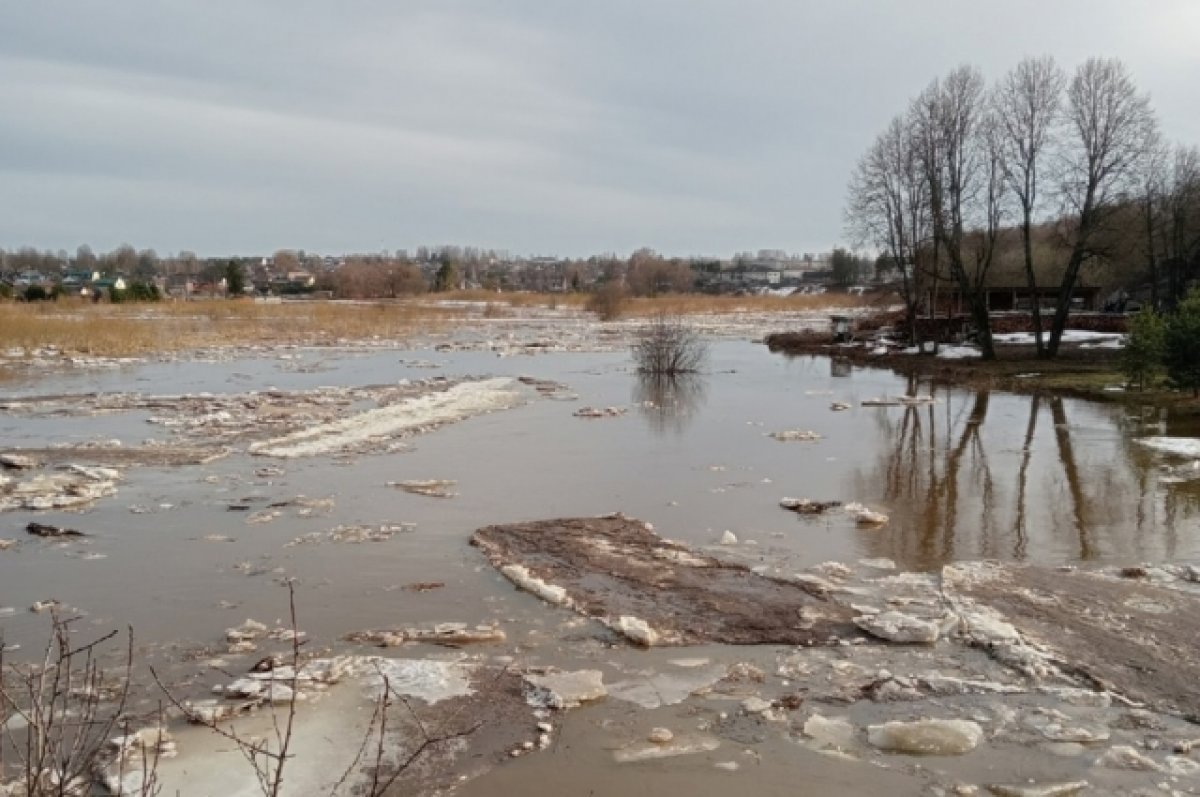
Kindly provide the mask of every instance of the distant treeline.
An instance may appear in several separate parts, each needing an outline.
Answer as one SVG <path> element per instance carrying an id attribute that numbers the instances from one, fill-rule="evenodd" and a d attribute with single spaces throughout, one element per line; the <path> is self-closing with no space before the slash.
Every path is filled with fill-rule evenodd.
<path id="1" fill-rule="evenodd" d="M 626 295 L 642 296 L 694 292 L 732 292 L 799 283 L 802 273 L 809 282 L 847 286 L 878 278 L 875 260 L 839 248 L 826 255 L 791 255 L 778 250 L 739 253 L 729 260 L 710 257 L 667 257 L 645 247 L 626 257 L 606 253 L 585 258 L 513 257 L 502 251 L 457 246 L 421 247 L 411 253 L 404 251 L 330 256 L 283 248 L 270 255 L 201 258 L 189 252 L 161 257 L 153 250 L 124 245 L 100 254 L 85 244 L 74 253 L 41 251 L 28 247 L 0 253 L 0 279 L 21 289 L 41 284 L 48 292 L 67 277 L 75 285 L 99 276 L 157 285 L 172 292 L 187 290 L 213 294 L 326 292 L 340 298 L 393 298 L 427 292 L 464 289 L 563 292 L 592 291 L 601 286 L 618 285 Z"/>

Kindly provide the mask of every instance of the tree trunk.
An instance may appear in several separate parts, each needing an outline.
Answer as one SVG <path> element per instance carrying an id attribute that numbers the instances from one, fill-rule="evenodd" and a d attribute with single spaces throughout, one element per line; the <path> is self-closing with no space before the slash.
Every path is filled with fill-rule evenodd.
<path id="1" fill-rule="evenodd" d="M 990 326 L 990 319 L 986 299 L 986 291 L 978 287 L 971 295 L 970 309 L 977 331 L 977 338 L 983 360 L 995 360 L 994 344 Z"/>
<path id="2" fill-rule="evenodd" d="M 1041 317 L 1040 300 L 1033 260 L 1031 234 L 1031 215 L 1030 210 L 1026 208 L 1023 215 L 1022 230 L 1026 280 L 1031 296 L 1031 315 L 1036 347 L 1036 356 L 1043 360 L 1046 356 Z"/>
<path id="3" fill-rule="evenodd" d="M 1052 359 L 1057 357 L 1062 337 L 1069 315 L 1072 297 L 1085 256 L 1085 249 L 1090 242 L 1097 220 L 1093 211 L 1095 198 L 1093 185 L 1089 185 L 1080 214 L 1080 221 L 1072 251 L 1059 289 L 1049 342 L 1046 348 L 1046 359 Z"/>
<path id="4" fill-rule="evenodd" d="M 1153 206 L 1150 200 L 1147 200 L 1144 206 L 1144 211 L 1146 226 L 1148 262 L 1151 284 L 1150 298 L 1151 308 L 1157 311 L 1159 298 L 1158 281 L 1158 265 L 1155 253 L 1154 239 Z"/>

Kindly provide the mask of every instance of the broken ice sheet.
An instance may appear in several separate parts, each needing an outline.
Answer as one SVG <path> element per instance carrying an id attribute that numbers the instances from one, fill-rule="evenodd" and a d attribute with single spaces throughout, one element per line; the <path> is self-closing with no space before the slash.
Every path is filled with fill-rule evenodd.
<path id="1" fill-rule="evenodd" d="M 720 747 L 720 740 L 712 736 L 701 734 L 676 735 L 671 741 L 663 744 L 652 742 L 640 742 L 614 751 L 613 758 L 618 763 L 633 763 L 714 751 Z"/>
<path id="2" fill-rule="evenodd" d="M 474 664 L 462 661 L 452 661 L 378 658 L 371 657 L 357 666 L 364 674 L 369 693 L 376 699 L 386 687 L 391 692 L 419 699 L 431 705 L 441 701 L 473 694 L 472 677 L 477 668 Z"/>
<path id="3" fill-rule="evenodd" d="M 627 678 L 609 684 L 608 691 L 612 697 L 649 709 L 678 704 L 691 695 L 710 687 L 727 675 L 727 667 L 721 663 L 691 668 L 680 668 L 675 670 L 659 671 L 648 670 L 632 674 Z"/>

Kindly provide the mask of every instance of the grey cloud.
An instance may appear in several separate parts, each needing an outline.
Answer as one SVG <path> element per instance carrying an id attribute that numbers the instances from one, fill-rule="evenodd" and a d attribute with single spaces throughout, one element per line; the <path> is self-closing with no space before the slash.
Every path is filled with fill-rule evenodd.
<path id="1" fill-rule="evenodd" d="M 1001 3 L 756 0 L 576 3 L 524 0 L 512 2 L 205 2 L 201 0 L 132 0 L 104 3 L 46 1 L 8 4 L 1 12 L 0 171 L 0 246 L 72 247 L 85 240 L 105 249 L 125 240 L 164 251 L 257 252 L 291 245 L 325 252 L 456 242 L 531 252 L 578 254 L 648 245 L 677 253 L 724 253 L 763 246 L 812 252 L 839 240 L 845 180 L 856 158 L 884 122 L 930 79 L 962 61 L 974 61 L 995 76 L 1026 54 L 1050 52 L 1068 66 L 1091 54 L 1122 56 L 1153 95 L 1168 135 L 1200 142 L 1200 111 L 1190 97 L 1199 67 L 1200 10 L 1189 0 L 1135 7 L 1115 0 Z"/>

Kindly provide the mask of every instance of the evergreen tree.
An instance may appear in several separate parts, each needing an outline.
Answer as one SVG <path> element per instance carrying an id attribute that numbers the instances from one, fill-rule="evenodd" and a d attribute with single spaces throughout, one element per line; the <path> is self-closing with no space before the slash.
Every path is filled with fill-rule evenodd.
<path id="1" fill-rule="evenodd" d="M 245 275 L 241 264 L 238 260 L 232 259 L 227 262 L 224 275 L 226 282 L 226 287 L 227 295 L 231 297 L 238 297 L 243 295 L 245 288 Z"/>
<path id="2" fill-rule="evenodd" d="M 1165 351 L 1164 362 L 1170 382 L 1178 389 L 1191 390 L 1194 397 L 1200 397 L 1200 288 L 1194 288 L 1167 320 L 1165 332 Z"/>
<path id="3" fill-rule="evenodd" d="M 1122 368 L 1130 384 L 1142 389 L 1152 382 L 1162 367 L 1164 358 L 1166 325 L 1164 319 L 1151 308 L 1146 308 L 1133 318 L 1127 343 L 1121 354 Z"/>

